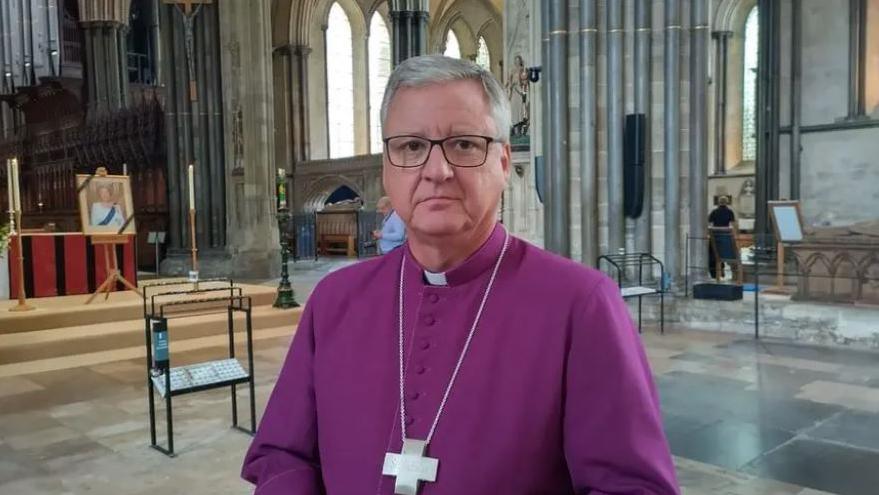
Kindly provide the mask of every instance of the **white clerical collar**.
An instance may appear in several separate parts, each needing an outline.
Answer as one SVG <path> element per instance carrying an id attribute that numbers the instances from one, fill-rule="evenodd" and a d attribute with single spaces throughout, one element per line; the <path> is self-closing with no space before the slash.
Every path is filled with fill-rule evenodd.
<path id="1" fill-rule="evenodd" d="M 431 272 L 427 270 L 424 270 L 424 274 L 428 284 L 434 286 L 443 286 L 447 285 L 446 274 L 442 272 L 438 273 Z"/>

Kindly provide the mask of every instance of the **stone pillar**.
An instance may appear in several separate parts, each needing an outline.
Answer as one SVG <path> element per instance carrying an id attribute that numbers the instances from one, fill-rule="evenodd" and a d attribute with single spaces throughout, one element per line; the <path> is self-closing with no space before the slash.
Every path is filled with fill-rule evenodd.
<path id="1" fill-rule="evenodd" d="M 625 220 L 623 212 L 623 164 L 624 99 L 623 60 L 624 43 L 623 36 L 623 1 L 609 1 L 607 5 L 607 57 L 606 70 L 607 92 L 607 127 L 606 131 L 607 167 L 608 251 L 614 254 L 625 247 Z"/>
<path id="2" fill-rule="evenodd" d="M 302 45 L 292 47 L 292 57 L 290 66 L 293 91 L 291 97 L 292 112 L 293 148 L 294 163 L 308 161 L 311 156 L 309 142 L 310 132 L 309 128 L 308 81 L 308 58 L 312 48 Z"/>
<path id="3" fill-rule="evenodd" d="M 549 91 L 549 107 L 550 119 L 548 124 L 552 130 L 551 139 L 548 144 L 549 158 L 546 164 L 547 188 L 548 193 L 549 227 L 545 236 L 549 249 L 565 257 L 570 257 L 570 237 L 569 233 L 570 221 L 569 139 L 568 112 L 568 32 L 567 28 L 568 6 L 567 0 L 550 0 L 549 5 L 549 58 L 547 62 L 547 84 L 543 89 Z"/>
<path id="4" fill-rule="evenodd" d="M 651 75 L 651 38 L 652 34 L 651 23 L 651 2 L 647 0 L 635 0 L 634 9 L 635 22 L 634 47 L 634 113 L 645 115 L 645 123 L 647 127 L 644 134 L 647 139 L 645 144 L 644 179 L 644 211 L 635 221 L 635 250 L 639 252 L 652 252 L 652 191 L 653 187 L 652 176 L 652 162 L 649 143 L 651 134 L 650 129 L 652 122 L 651 113 L 650 87 Z"/>
<path id="5" fill-rule="evenodd" d="M 729 40 L 733 34 L 731 31 L 717 31 L 711 34 L 715 41 L 716 54 L 715 59 L 715 146 L 715 174 L 721 175 L 726 173 L 726 130 L 728 89 L 727 84 L 727 70 L 729 47 Z"/>
<path id="6" fill-rule="evenodd" d="M 277 168 L 274 159 L 274 111 L 272 77 L 270 5 L 266 2 L 221 2 L 219 14 L 220 36 L 223 48 L 220 57 L 223 84 L 222 89 L 224 152 L 232 166 L 229 188 L 224 191 L 229 210 L 225 223 L 227 227 L 227 249 L 230 259 L 226 269 L 232 276 L 265 277 L 277 276 L 280 268 L 279 255 L 279 242 L 275 212 L 275 181 Z"/>
<path id="7" fill-rule="evenodd" d="M 161 48 L 160 86 L 164 89 L 167 175 L 169 211 L 169 254 L 161 269 L 167 273 L 184 273 L 189 269 L 190 239 L 187 168 L 190 163 L 195 165 L 196 235 L 201 276 L 230 275 L 224 264 L 227 258 L 226 186 L 227 182 L 226 172 L 227 156 L 224 150 L 224 133 L 229 131 L 223 120 L 227 107 L 222 97 L 225 80 L 220 71 L 220 52 L 221 42 L 218 9 L 226 9 L 230 2 L 220 2 L 201 6 L 192 21 L 192 73 L 187 52 L 187 30 L 181 10 L 176 5 L 160 4 L 158 9 L 161 38 L 158 43 Z M 195 99 L 190 90 L 191 78 L 195 83 Z"/>
<path id="8" fill-rule="evenodd" d="M 679 58 L 681 25 L 680 24 L 680 0 L 666 0 L 665 5 L 664 87 L 664 105 L 665 109 L 664 126 L 664 137 L 665 153 L 664 157 L 665 187 L 664 231 L 665 245 L 664 261 L 666 270 L 673 281 L 679 277 L 680 239 L 680 211 L 681 207 L 680 192 L 680 69 Z"/>
<path id="9" fill-rule="evenodd" d="M 598 242 L 597 187 L 597 149 L 596 116 L 597 112 L 596 91 L 596 52 L 598 37 L 596 0 L 579 0 L 580 18 L 580 62 L 579 66 L 580 90 L 580 188 L 582 263 L 593 266 L 600 253 Z"/>
<path id="10" fill-rule="evenodd" d="M 392 25 L 391 29 L 392 33 L 393 62 L 394 66 L 411 57 L 426 54 L 427 48 L 429 9 L 429 0 L 390 0 L 390 14 Z"/>
<path id="11" fill-rule="evenodd" d="M 795 200 L 800 198 L 801 172 L 801 156 L 802 84 L 802 4 L 801 0 L 791 0 L 791 39 L 790 54 L 791 58 L 790 69 L 791 88 L 790 93 L 790 123 L 791 127 L 790 146 L 790 199 Z"/>
<path id="12" fill-rule="evenodd" d="M 772 0 L 758 0 L 760 32 L 759 41 L 757 103 L 757 125 L 756 200 L 755 230 L 756 234 L 768 234 L 771 230 L 767 201 L 778 199 L 779 193 L 778 137 L 779 133 L 779 76 L 780 38 L 779 34 L 780 20 L 780 3 Z"/>
<path id="13" fill-rule="evenodd" d="M 689 85 L 690 107 L 689 132 L 689 231 L 691 238 L 703 237 L 706 233 L 708 211 L 707 202 L 707 170 L 708 158 L 707 149 L 708 141 L 707 126 L 708 116 L 707 93 L 708 86 L 707 77 L 708 47 L 709 41 L 708 6 L 706 2 L 692 2 L 690 9 L 691 18 L 690 39 L 690 81 Z M 699 242 L 700 248 L 691 249 L 690 266 L 706 267 L 706 251 Z"/>
<path id="14" fill-rule="evenodd" d="M 127 26 L 130 8 L 130 0 L 79 0 L 80 23 L 84 30 L 86 69 L 86 94 L 89 117 L 125 107 L 128 95 L 127 44 Z"/>
<path id="15" fill-rule="evenodd" d="M 849 0 L 849 7 L 849 81 L 848 104 L 848 118 L 862 118 L 865 114 L 866 58 L 867 10 L 867 0 Z"/>

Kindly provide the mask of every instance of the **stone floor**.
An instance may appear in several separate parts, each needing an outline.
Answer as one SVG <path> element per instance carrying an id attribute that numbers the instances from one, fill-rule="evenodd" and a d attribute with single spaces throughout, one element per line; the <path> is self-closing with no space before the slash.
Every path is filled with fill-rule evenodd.
<path id="1" fill-rule="evenodd" d="M 801 346 L 781 341 L 754 341 L 742 335 L 672 330 L 661 337 L 647 327 L 644 339 L 660 390 L 666 427 L 685 495 L 814 495 L 818 494 L 867 495 L 879 493 L 879 354 L 862 351 Z M 85 494 L 166 494 L 213 495 L 249 493 L 249 486 L 237 478 L 242 458 L 250 437 L 231 429 L 229 391 L 211 391 L 175 398 L 175 446 L 179 455 L 172 460 L 148 448 L 149 430 L 142 360 L 130 360 L 50 372 L 0 378 L 0 495 Z M 256 341 L 257 411 L 262 411 L 288 347 L 289 336 Z M 297 265 L 295 280 L 298 297 L 303 301 L 323 272 L 340 267 L 337 262 Z M 187 352 L 184 359 L 194 362 L 218 356 L 222 348 Z M 246 394 L 239 390 L 240 406 L 246 404 Z M 241 407 L 242 418 L 247 422 L 246 408 Z"/>

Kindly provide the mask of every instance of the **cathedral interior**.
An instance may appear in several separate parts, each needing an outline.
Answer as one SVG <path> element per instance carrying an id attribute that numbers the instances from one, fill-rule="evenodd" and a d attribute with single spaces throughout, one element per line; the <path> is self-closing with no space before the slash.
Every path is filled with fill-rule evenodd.
<path id="1" fill-rule="evenodd" d="M 189 277 L 188 283 L 235 280 L 250 298 L 246 311 L 250 387 L 231 388 L 243 412 L 251 396 L 258 419 L 275 383 L 302 310 L 289 308 L 293 296 L 302 305 L 325 274 L 378 255 L 372 233 L 381 223 L 383 148 L 380 110 L 386 84 L 395 66 L 414 55 L 440 54 L 477 63 L 497 77 L 510 100 L 512 167 L 498 216 L 509 233 L 547 250 L 603 271 L 617 281 L 643 340 L 660 396 L 664 424 L 683 493 L 714 495 L 871 495 L 879 490 L 879 213 L 879 0 L 1 0 L 0 10 L 0 206 L 0 494 L 249 494 L 238 474 L 250 437 L 228 427 L 228 391 L 217 389 L 175 400 L 176 458 L 155 451 L 156 436 L 151 382 L 143 370 L 153 351 L 143 343 L 149 284 Z M 184 321 L 174 360 L 196 364 L 226 352 L 226 320 L 197 315 Z M 716 211 L 731 209 L 736 221 L 717 226 Z M 103 193 L 122 204 L 115 210 L 100 210 Z"/>

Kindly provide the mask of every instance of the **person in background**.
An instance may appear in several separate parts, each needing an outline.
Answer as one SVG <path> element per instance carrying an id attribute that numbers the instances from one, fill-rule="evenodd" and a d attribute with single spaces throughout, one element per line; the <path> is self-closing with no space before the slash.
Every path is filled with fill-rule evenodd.
<path id="1" fill-rule="evenodd" d="M 386 196 L 379 199 L 377 203 L 377 211 L 383 215 L 382 228 L 373 232 L 373 236 L 377 241 L 379 254 L 385 254 L 400 246 L 405 242 L 406 236 L 405 225 L 400 217 L 393 209 L 389 198 Z"/>
<path id="2" fill-rule="evenodd" d="M 716 208 L 710 212 L 708 219 L 710 227 L 730 227 L 735 221 L 735 214 L 728 206 L 728 198 L 725 196 L 719 196 Z M 709 244 L 709 255 L 708 260 L 710 277 L 717 278 L 715 253 Z M 723 278 L 724 274 L 723 264 L 721 264 L 720 270 L 720 278 Z"/>

